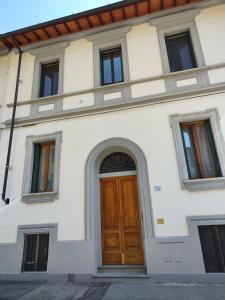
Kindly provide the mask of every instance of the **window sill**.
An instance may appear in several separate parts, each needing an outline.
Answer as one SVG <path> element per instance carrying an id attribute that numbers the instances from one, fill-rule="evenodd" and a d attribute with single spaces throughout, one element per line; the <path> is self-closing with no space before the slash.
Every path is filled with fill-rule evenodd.
<path id="1" fill-rule="evenodd" d="M 58 198 L 58 193 L 56 192 L 45 192 L 43 193 L 35 193 L 23 194 L 22 197 L 22 201 L 26 202 L 27 203 L 34 203 L 49 202 L 53 201 Z"/>
<path id="2" fill-rule="evenodd" d="M 200 179 L 190 180 L 184 181 L 184 186 L 190 191 L 211 190 L 209 189 L 225 189 L 225 177 L 219 177 L 217 178 L 212 178 Z"/>

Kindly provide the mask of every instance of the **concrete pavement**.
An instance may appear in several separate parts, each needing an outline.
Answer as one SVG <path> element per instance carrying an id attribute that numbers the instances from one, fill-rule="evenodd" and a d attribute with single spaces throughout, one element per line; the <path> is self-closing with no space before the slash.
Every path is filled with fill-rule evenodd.
<path id="1" fill-rule="evenodd" d="M 61 281 L 53 282 L 27 282 L 11 281 L 0 282 L 0 300 L 102 300 L 138 300 L 136 299 L 145 300 L 145 299 L 152 300 L 225 300 L 225 283 L 195 283 L 157 282 L 150 280 L 134 280 L 136 279 L 128 280 L 124 279 L 120 280 L 117 279 L 116 282 L 92 280 L 94 281 L 74 282 Z"/>

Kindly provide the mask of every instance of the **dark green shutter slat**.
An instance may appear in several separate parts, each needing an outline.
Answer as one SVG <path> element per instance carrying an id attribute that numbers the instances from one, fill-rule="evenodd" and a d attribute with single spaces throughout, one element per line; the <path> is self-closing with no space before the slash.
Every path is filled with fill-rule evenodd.
<path id="1" fill-rule="evenodd" d="M 33 193 L 37 192 L 38 186 L 39 169 L 40 156 L 40 152 L 41 148 L 39 144 L 35 144 L 34 147 L 34 151 L 33 166 L 32 183 L 31 188 L 31 192 Z"/>

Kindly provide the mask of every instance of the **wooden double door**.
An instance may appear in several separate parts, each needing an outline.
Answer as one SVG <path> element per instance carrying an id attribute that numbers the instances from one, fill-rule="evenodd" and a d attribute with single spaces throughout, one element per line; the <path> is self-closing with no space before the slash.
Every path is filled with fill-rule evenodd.
<path id="1" fill-rule="evenodd" d="M 140 213 L 137 185 L 137 180 L 136 176 L 125 176 L 121 177 L 100 178 L 101 200 L 101 222 L 102 244 L 102 261 L 103 265 L 143 265 L 144 263 L 143 246 Z"/>
<path id="2" fill-rule="evenodd" d="M 198 226 L 200 238 L 202 250 L 206 272 L 225 272 L 225 225 L 210 225 L 206 226 Z"/>

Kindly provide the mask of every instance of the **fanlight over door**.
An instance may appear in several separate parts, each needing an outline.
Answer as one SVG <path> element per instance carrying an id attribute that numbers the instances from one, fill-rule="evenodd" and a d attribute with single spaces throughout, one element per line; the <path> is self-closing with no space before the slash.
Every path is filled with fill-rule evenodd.
<path id="1" fill-rule="evenodd" d="M 130 171 L 134 171 L 136 170 L 136 166 L 134 161 L 133 160 L 128 154 L 121 152 L 116 152 L 107 156 L 103 161 L 100 167 L 100 174 L 106 173 L 121 172 Z"/>

